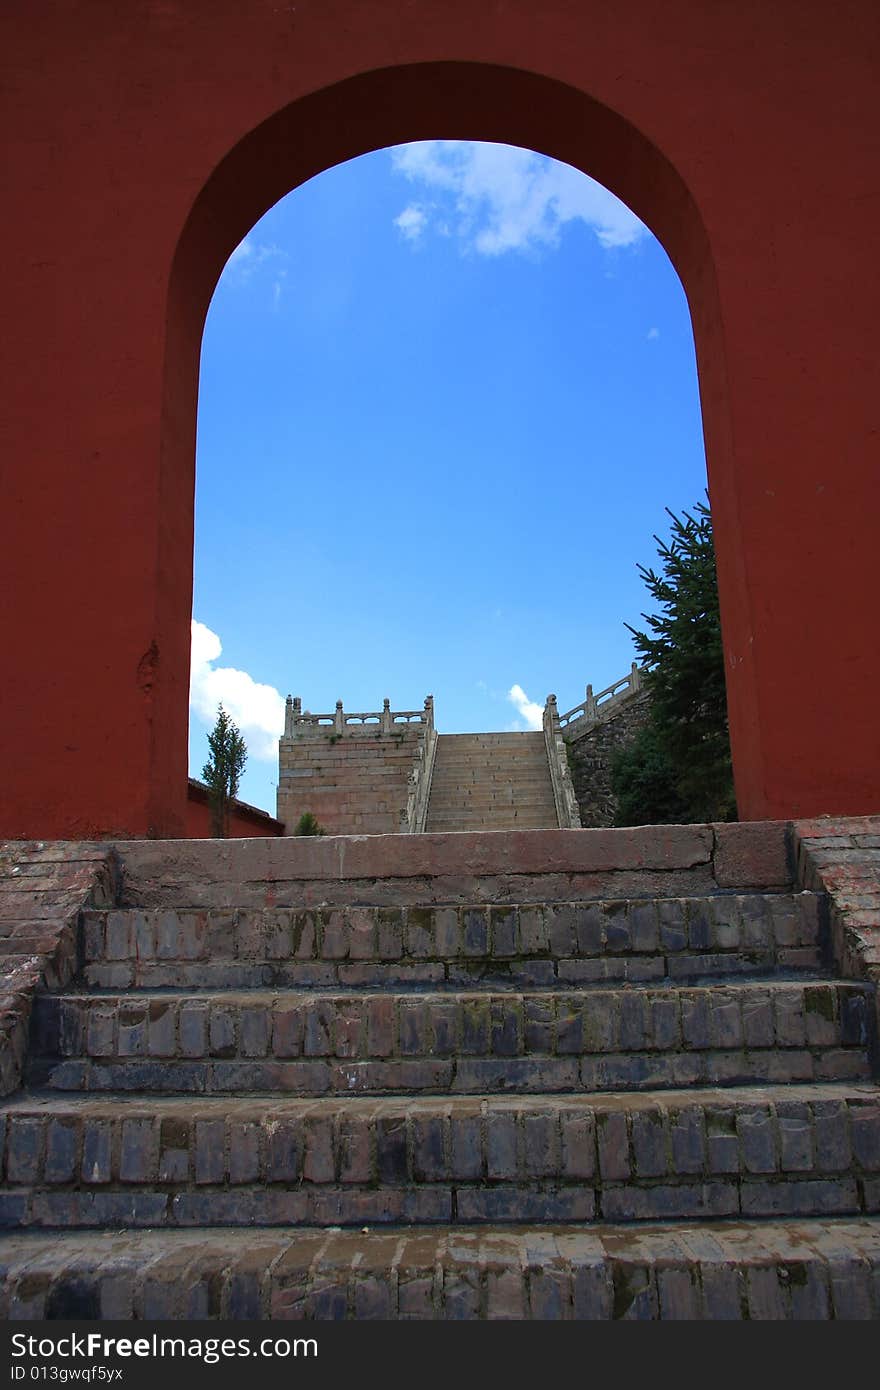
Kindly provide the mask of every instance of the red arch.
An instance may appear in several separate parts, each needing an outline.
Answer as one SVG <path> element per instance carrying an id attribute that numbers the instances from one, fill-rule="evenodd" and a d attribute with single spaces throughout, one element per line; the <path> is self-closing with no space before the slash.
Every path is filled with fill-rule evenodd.
<path id="1" fill-rule="evenodd" d="M 870 198 L 876 6 L 847 0 L 830 16 L 791 0 L 726 8 L 674 0 L 659 15 L 651 0 L 598 8 L 515 0 L 490 13 L 450 0 L 414 7 L 397 0 L 333 0 L 314 8 L 195 0 L 178 8 L 81 0 L 72 34 L 64 12 L 14 2 L 0 17 L 0 36 L 20 77 L 7 94 L 6 128 L 21 133 L 10 145 L 2 264 L 11 270 L 0 376 L 9 395 L 5 448 L 16 469 L 6 511 L 11 533 L 0 557 L 14 663 L 2 690 L 7 741 L 0 835 L 182 834 L 186 783 L 186 692 L 198 344 L 210 295 L 227 255 L 256 218 L 284 193 L 323 168 L 367 150 L 418 138 L 481 138 L 531 147 L 582 168 L 621 196 L 657 233 L 677 267 L 692 309 L 715 526 L 740 814 L 751 817 L 876 810 L 880 751 L 869 695 L 880 679 L 873 629 L 877 300 L 874 255 L 880 218 Z M 853 207 L 841 254 L 839 209 Z"/>

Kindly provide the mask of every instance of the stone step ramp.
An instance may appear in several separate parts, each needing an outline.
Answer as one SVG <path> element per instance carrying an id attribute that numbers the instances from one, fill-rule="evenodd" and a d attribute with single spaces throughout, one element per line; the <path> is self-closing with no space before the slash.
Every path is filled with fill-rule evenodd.
<path id="1" fill-rule="evenodd" d="M 543 829 L 557 826 L 557 817 L 543 733 L 489 736 L 473 735 L 442 736 L 438 738 L 425 828 L 427 832 L 489 830 Z"/>
<path id="2" fill-rule="evenodd" d="M 477 1099 L 458 1097 L 306 1100 L 190 1098 L 20 1096 L 7 1110 L 2 1218 L 6 1227 L 329 1224 L 357 1226 L 398 1222 L 585 1222 L 875 1213 L 880 1212 L 880 1098 L 872 1085 L 829 1085 L 641 1094 Z"/>
<path id="3" fill-rule="evenodd" d="M 409 1228 L 397 1231 L 253 1230 L 21 1233 L 7 1238 L 0 1268 L 0 1316 L 10 1320 L 216 1320 L 435 1319 L 847 1321 L 880 1319 L 880 1221 L 873 1218 L 803 1220 L 660 1224 L 627 1227 Z"/>
<path id="4" fill-rule="evenodd" d="M 693 986 L 675 985 L 500 993 L 466 991 L 341 994 L 325 990 L 191 994 L 171 993 L 42 995 L 34 1001 L 30 1074 L 33 1083 L 63 1090 L 153 1090 L 193 1092 L 278 1091 L 313 1094 L 411 1089 L 416 1091 L 583 1090 L 867 1078 L 873 1035 L 874 989 L 858 982 L 806 978 Z"/>

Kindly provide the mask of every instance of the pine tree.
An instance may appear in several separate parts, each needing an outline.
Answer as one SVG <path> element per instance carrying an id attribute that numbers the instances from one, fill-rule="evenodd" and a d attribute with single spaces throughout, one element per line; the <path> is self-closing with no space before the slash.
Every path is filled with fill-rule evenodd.
<path id="1" fill-rule="evenodd" d="M 230 802 L 236 796 L 247 759 L 247 748 L 239 730 L 220 703 L 218 707 L 218 716 L 213 731 L 207 736 L 211 758 L 203 767 L 202 776 L 209 790 L 213 837 L 218 838 L 228 837 Z"/>
<path id="2" fill-rule="evenodd" d="M 656 537 L 662 572 L 639 565 L 639 571 L 660 612 L 644 615 L 649 631 L 640 631 L 627 624 L 647 673 L 646 683 L 651 699 L 649 722 L 631 746 L 616 759 L 611 781 L 619 802 L 618 824 L 736 819 L 729 739 L 723 657 L 711 513 L 702 502 L 679 518 L 669 510 L 672 525 L 669 543 Z"/>

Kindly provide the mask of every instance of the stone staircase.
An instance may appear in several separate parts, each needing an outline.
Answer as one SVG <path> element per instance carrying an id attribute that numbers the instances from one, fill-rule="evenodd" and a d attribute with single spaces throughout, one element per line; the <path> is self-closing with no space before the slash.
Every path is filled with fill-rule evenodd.
<path id="1" fill-rule="evenodd" d="M 25 1089 L 6 1100 L 1 1312 L 8 1318 L 836 1318 L 880 1316 L 880 1096 L 872 1075 L 876 998 L 872 979 L 839 977 L 827 894 L 796 879 L 789 828 L 735 826 L 118 845 L 114 900 L 80 914 L 77 975 L 35 995 Z"/>
<path id="2" fill-rule="evenodd" d="M 438 736 L 425 830 L 430 832 L 537 829 L 554 827 L 558 824 L 544 738 L 541 732 L 443 735 Z"/>

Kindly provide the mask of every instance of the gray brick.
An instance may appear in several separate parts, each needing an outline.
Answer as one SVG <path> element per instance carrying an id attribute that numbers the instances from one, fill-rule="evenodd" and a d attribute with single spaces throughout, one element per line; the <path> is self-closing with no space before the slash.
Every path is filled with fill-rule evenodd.
<path id="1" fill-rule="evenodd" d="M 515 1117 L 513 1114 L 494 1114 L 490 1113 L 487 1118 L 486 1139 L 487 1167 L 487 1176 L 491 1179 L 516 1177 L 518 1169 L 517 1140 Z"/>
<path id="2" fill-rule="evenodd" d="M 640 1110 L 633 1113 L 631 1127 L 632 1150 L 635 1172 L 639 1178 L 665 1176 L 668 1170 L 667 1139 L 665 1116 L 660 1108 L 653 1110 Z"/>
<path id="3" fill-rule="evenodd" d="M 626 1118 L 623 1113 L 607 1112 L 598 1112 L 597 1119 L 598 1155 L 600 1172 L 603 1182 L 630 1178 L 631 1170 Z"/>
<path id="4" fill-rule="evenodd" d="M 671 1113 L 669 1123 L 673 1171 L 682 1174 L 694 1174 L 703 1172 L 706 1168 L 706 1149 L 704 1115 L 700 1107 L 695 1106 L 677 1111 Z"/>
<path id="5" fill-rule="evenodd" d="M 149 1055 L 156 1057 L 174 1057 L 176 1050 L 176 1032 L 177 1010 L 173 1004 L 155 1001 L 149 1005 Z"/>
<path id="6" fill-rule="evenodd" d="M 119 1170 L 120 1180 L 124 1182 L 143 1183 L 155 1181 L 157 1176 L 157 1142 L 156 1127 L 153 1119 L 141 1118 L 131 1118 L 123 1120 Z"/>
<path id="7" fill-rule="evenodd" d="M 195 1180 L 197 1184 L 219 1183 L 224 1180 L 226 1171 L 225 1150 L 225 1123 L 221 1120 L 197 1120 L 195 1124 Z"/>
<path id="8" fill-rule="evenodd" d="M 843 1101 L 818 1101 L 811 1104 L 817 1168 L 819 1172 L 844 1172 L 850 1167 L 851 1157 L 847 1107 Z"/>
<path id="9" fill-rule="evenodd" d="M 770 1111 L 766 1109 L 741 1108 L 737 1111 L 736 1122 L 741 1148 L 744 1171 L 755 1174 L 776 1172 L 778 1165 L 774 1137 L 774 1128 Z"/>
<path id="10" fill-rule="evenodd" d="M 112 1128 L 110 1121 L 90 1118 L 84 1122 L 81 1174 L 83 1183 L 94 1184 L 108 1183 L 111 1179 L 111 1150 Z"/>
<path id="11" fill-rule="evenodd" d="M 49 1121 L 46 1139 L 45 1180 L 49 1183 L 65 1183 L 73 1180 L 77 1171 L 79 1159 L 79 1125 L 78 1120 L 58 1117 Z"/>
<path id="12" fill-rule="evenodd" d="M 779 1102 L 775 1105 L 780 1152 L 780 1167 L 783 1172 L 795 1172 L 812 1171 L 814 1164 L 812 1126 L 809 1108 L 805 1103 L 789 1102 Z"/>

